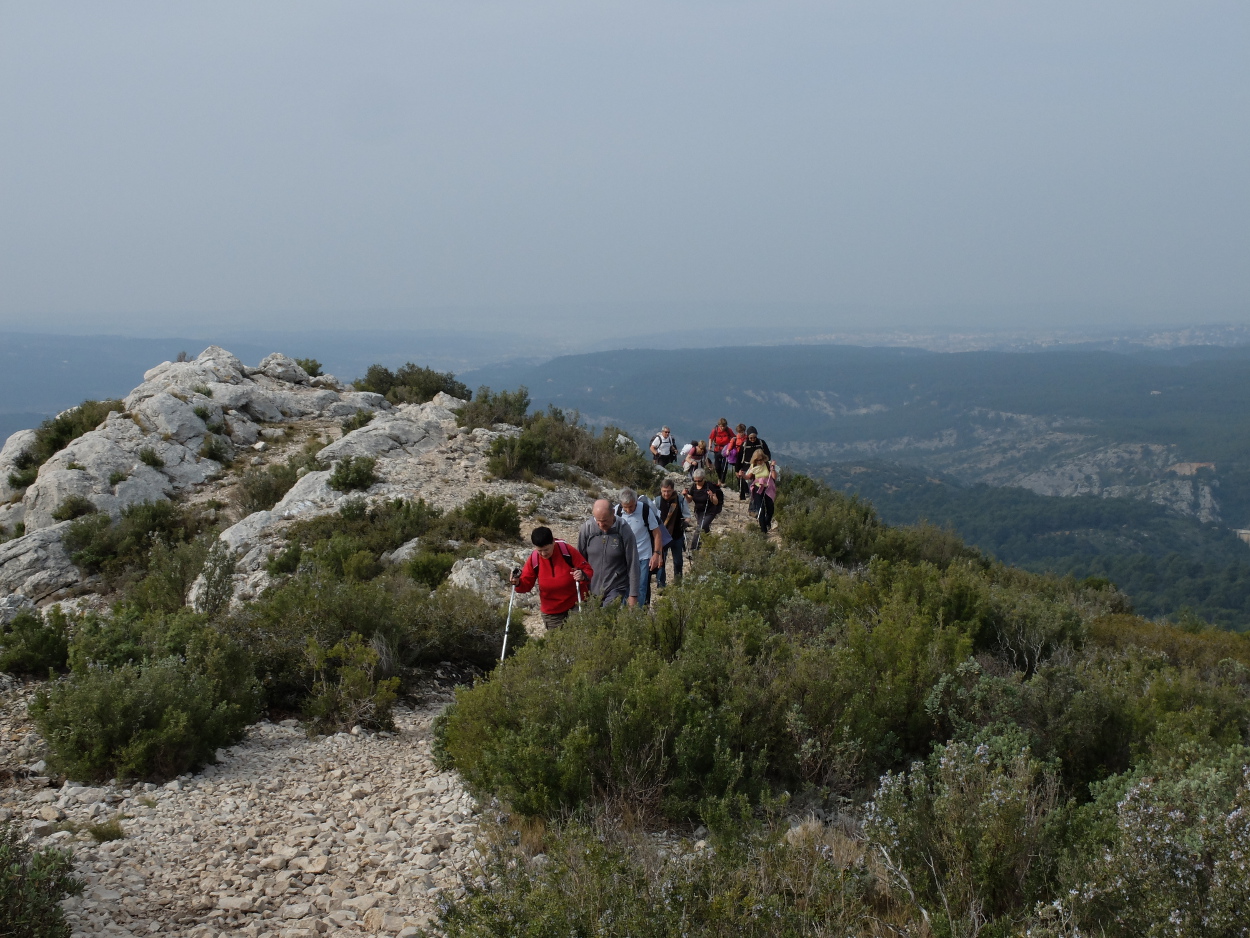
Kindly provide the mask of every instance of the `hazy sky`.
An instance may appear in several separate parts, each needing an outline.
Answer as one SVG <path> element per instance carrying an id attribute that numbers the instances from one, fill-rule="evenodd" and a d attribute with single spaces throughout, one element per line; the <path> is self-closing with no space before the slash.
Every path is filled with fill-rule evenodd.
<path id="1" fill-rule="evenodd" d="M 515 2 L 38 2 L 0 2 L 0 328 L 191 331 L 208 315 L 232 325 L 278 327 L 295 322 L 480 329 L 510 314 L 532 328 L 565 327 L 582 310 L 597 330 L 651 328 L 691 309 L 719 323 L 836 328 L 847 326 L 1247 321 L 1250 304 L 1250 4 L 1187 2 L 704 2 Z"/>

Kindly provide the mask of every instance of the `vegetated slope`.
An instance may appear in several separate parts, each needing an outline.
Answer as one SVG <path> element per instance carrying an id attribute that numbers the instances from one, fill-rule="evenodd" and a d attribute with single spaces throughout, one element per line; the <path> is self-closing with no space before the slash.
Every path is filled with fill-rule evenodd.
<path id="1" fill-rule="evenodd" d="M 1093 497 L 1049 498 L 1015 487 L 963 486 L 956 480 L 909 467 L 880 462 L 839 463 L 822 469 L 819 475 L 834 488 L 872 501 L 884 520 L 895 525 L 924 521 L 953 529 L 963 540 L 1007 563 L 1037 572 L 1108 579 L 1125 592 L 1141 615 L 1178 617 L 1188 613 L 1220 626 L 1241 631 L 1250 628 L 1250 548 L 1226 528 L 1198 521 L 1144 501 Z"/>
<path id="2" fill-rule="evenodd" d="M 536 367 L 485 370 L 463 377 L 497 386 L 528 385 L 535 402 L 579 410 L 590 419 L 616 422 L 641 438 L 667 422 L 680 437 L 704 436 L 719 416 L 755 424 L 777 452 L 815 462 L 882 457 L 938 469 L 965 481 L 1021 485 L 1042 493 L 1138 495 L 1235 526 L 1250 523 L 1250 363 L 1243 348 L 1212 351 L 1221 357 L 1196 361 L 1188 354 L 1130 355 L 1092 351 L 935 353 L 904 349 L 821 346 L 788 346 L 689 350 L 635 350 L 562 357 Z M 1194 475 L 1181 475 L 1171 467 L 1179 463 L 1215 463 L 1215 470 L 1194 468 Z"/>
<path id="3" fill-rule="evenodd" d="M 1172 628 L 1125 614 L 1117 592 L 995 564 L 937 528 L 884 526 L 869 504 L 791 476 L 777 505 L 781 545 L 747 532 L 708 538 L 683 581 L 670 587 L 651 612 L 610 608 L 573 617 L 566 628 L 530 645 L 473 688 L 462 688 L 438 731 L 439 751 L 481 798 L 498 797 L 505 810 L 492 842 L 488 882 L 443 914 L 446 934 L 781 935 L 1245 935 L 1250 881 L 1242 869 L 1250 835 L 1250 638 L 1217 630 Z"/>

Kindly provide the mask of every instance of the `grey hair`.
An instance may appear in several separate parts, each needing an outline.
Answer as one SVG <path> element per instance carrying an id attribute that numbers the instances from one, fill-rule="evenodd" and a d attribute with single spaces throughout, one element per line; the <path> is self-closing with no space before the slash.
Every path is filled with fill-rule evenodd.
<path id="1" fill-rule="evenodd" d="M 701 480 L 705 478 L 706 474 L 704 469 L 700 467 L 695 469 L 692 474 L 692 477 L 697 480 Z"/>
<path id="2" fill-rule="evenodd" d="M 620 490 L 619 495 L 619 502 L 622 504 L 628 504 L 637 502 L 638 498 L 637 493 L 631 488 L 626 487 Z"/>

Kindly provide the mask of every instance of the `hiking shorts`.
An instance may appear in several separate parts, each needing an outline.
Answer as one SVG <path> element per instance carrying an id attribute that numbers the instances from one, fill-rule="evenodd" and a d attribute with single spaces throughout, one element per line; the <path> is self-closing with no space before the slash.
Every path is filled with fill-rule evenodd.
<path id="1" fill-rule="evenodd" d="M 562 613 L 554 614 L 540 613 L 545 627 L 549 631 L 559 628 L 567 622 L 571 609 Z"/>

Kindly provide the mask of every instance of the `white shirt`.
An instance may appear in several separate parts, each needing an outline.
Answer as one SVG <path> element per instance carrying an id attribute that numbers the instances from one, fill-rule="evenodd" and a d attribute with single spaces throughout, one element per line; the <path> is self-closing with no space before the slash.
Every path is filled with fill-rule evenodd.
<path id="1" fill-rule="evenodd" d="M 641 496 L 636 503 L 633 513 L 626 513 L 619 504 L 616 509 L 622 522 L 628 525 L 635 536 L 637 547 L 637 557 L 640 562 L 649 560 L 654 552 L 654 540 L 650 532 L 656 530 L 660 524 L 657 509 L 646 496 Z M 645 524 L 643 506 L 645 502 L 648 506 Z"/>
<path id="2" fill-rule="evenodd" d="M 658 454 L 666 456 L 672 454 L 675 447 L 675 441 L 670 434 L 667 438 L 662 435 L 658 435 L 653 440 L 651 445 L 655 448 Z"/>

